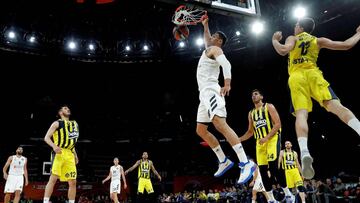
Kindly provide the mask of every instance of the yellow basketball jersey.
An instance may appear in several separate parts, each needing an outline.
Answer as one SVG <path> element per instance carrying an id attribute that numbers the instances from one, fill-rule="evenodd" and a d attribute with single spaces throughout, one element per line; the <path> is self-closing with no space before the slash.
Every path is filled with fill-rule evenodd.
<path id="1" fill-rule="evenodd" d="M 79 130 L 77 122 L 73 120 L 74 121 L 69 121 L 60 119 L 59 121 L 58 119 L 59 125 L 58 129 L 54 132 L 53 137 L 54 144 L 64 149 L 70 149 L 70 150 L 74 149 L 76 143 L 78 139 L 79 134 Z"/>
<path id="2" fill-rule="evenodd" d="M 138 168 L 138 177 L 141 178 L 150 179 L 150 161 L 148 160 L 146 161 L 140 160 L 140 164 Z"/>
<path id="3" fill-rule="evenodd" d="M 289 74 L 299 69 L 318 69 L 317 64 L 316 65 L 319 52 L 319 49 L 317 43 L 317 38 L 305 32 L 303 32 L 297 35 L 296 36 L 297 40 L 295 44 L 294 49 L 290 51 L 288 59 L 288 70 Z"/>
<path id="4" fill-rule="evenodd" d="M 282 164 L 282 168 L 286 170 L 297 168 L 296 162 L 295 159 L 295 155 L 294 151 L 288 152 L 285 150 L 284 151 Z"/>
<path id="5" fill-rule="evenodd" d="M 271 130 L 273 127 L 271 117 L 268 111 L 268 106 L 266 102 L 262 107 L 258 109 L 255 108 L 249 112 L 253 121 L 254 134 L 254 138 L 257 139 L 261 139 L 265 137 Z M 281 127 L 275 134 L 274 136 L 276 136 L 280 134 L 281 130 Z"/>

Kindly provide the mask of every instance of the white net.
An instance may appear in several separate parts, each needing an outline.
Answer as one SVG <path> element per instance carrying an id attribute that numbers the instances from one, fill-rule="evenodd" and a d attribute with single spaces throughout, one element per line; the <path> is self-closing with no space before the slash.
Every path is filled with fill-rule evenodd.
<path id="1" fill-rule="evenodd" d="M 181 6 L 177 8 L 174 15 L 173 14 L 172 22 L 177 25 L 194 25 L 202 21 L 205 16 L 206 16 L 207 12 L 204 10 L 202 10 L 194 8 L 188 8 L 185 6 Z"/>

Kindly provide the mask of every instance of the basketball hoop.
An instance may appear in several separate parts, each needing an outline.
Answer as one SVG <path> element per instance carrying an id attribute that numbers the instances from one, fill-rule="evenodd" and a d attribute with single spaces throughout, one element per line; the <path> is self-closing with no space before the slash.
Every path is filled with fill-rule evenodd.
<path id="1" fill-rule="evenodd" d="M 176 9 L 172 19 L 172 22 L 177 25 L 195 25 L 203 20 L 207 17 L 207 11 L 194 8 L 189 8 L 184 5 L 181 5 Z"/>

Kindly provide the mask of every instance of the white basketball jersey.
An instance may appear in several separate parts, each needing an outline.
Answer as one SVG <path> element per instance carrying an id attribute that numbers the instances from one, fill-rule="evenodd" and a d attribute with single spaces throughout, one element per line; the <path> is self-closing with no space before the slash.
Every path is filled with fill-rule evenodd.
<path id="1" fill-rule="evenodd" d="M 111 181 L 120 180 L 121 178 L 121 166 L 119 165 L 117 166 L 113 166 L 110 168 L 112 176 L 111 177 Z"/>
<path id="2" fill-rule="evenodd" d="M 10 163 L 9 175 L 20 176 L 22 176 L 24 173 L 24 167 L 26 162 L 26 158 L 23 156 L 17 157 L 19 156 L 13 155 L 11 165 Z"/>
<path id="3" fill-rule="evenodd" d="M 206 56 L 206 50 L 204 50 L 199 60 L 197 70 L 197 79 L 199 90 L 200 91 L 208 87 L 219 86 L 218 81 L 219 76 L 220 72 L 220 65 L 217 61 L 210 58 Z"/>

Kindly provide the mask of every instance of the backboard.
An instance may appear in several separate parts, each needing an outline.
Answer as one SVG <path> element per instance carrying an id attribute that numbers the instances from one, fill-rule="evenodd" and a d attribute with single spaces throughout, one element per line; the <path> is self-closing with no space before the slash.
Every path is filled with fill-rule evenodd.
<path id="1" fill-rule="evenodd" d="M 238 15 L 259 16 L 261 15 L 260 10 L 260 8 L 258 0 L 156 0 L 158 1 L 170 3 L 179 5 L 184 4 L 191 4 L 198 7 L 202 7 L 208 11 L 225 15 L 229 15 L 234 16 Z"/>

